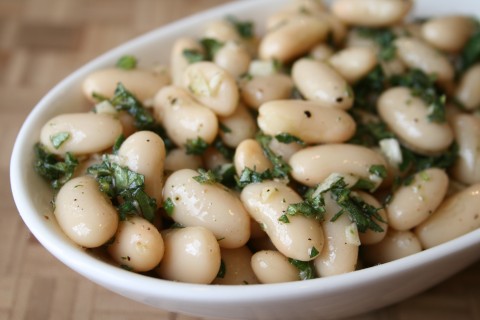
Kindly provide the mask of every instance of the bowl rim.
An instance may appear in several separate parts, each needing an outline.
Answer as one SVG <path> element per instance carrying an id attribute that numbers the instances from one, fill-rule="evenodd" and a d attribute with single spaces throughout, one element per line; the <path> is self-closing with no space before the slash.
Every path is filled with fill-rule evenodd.
<path id="1" fill-rule="evenodd" d="M 145 44 L 165 34 L 174 32 L 177 28 L 184 29 L 212 17 L 217 17 L 227 11 L 232 12 L 242 8 L 256 8 L 256 0 L 245 0 L 229 3 L 182 19 L 149 32 L 108 51 L 79 68 L 57 84 L 39 101 L 27 117 L 17 136 L 10 161 L 10 180 L 13 197 L 22 219 L 32 233 L 48 251 L 70 268 L 97 283 L 118 284 L 117 288 L 122 288 L 121 283 L 137 283 L 136 287 L 129 290 L 159 297 L 163 296 L 184 301 L 192 301 L 203 303 L 213 301 L 230 303 L 249 302 L 254 303 L 260 294 L 267 300 L 283 300 L 294 295 L 298 297 L 314 294 L 321 290 L 327 293 L 355 285 L 364 284 L 383 276 L 387 276 L 417 267 L 480 244 L 480 229 L 411 256 L 373 267 L 335 276 L 310 280 L 272 284 L 255 284 L 242 286 L 234 285 L 207 285 L 173 282 L 127 271 L 91 256 L 81 249 L 73 250 L 72 245 L 51 232 L 41 214 L 36 212 L 34 200 L 23 190 L 28 189 L 26 177 L 29 170 L 24 169 L 27 162 L 24 156 L 25 148 L 31 144 L 31 128 L 53 99 L 62 94 L 66 88 L 72 87 L 83 76 L 92 70 L 105 65 L 115 57 L 141 44 Z M 262 0 L 264 6 L 286 2 L 286 0 Z M 173 286 L 179 290 L 172 290 Z"/>

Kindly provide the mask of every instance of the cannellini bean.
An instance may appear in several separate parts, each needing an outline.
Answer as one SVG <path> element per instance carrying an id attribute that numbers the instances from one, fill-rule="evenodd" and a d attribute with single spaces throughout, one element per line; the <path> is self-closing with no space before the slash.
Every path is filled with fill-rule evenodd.
<path id="1" fill-rule="evenodd" d="M 335 69 L 348 83 L 353 84 L 366 75 L 374 68 L 377 63 L 376 53 L 375 53 L 374 49 L 366 47 L 351 47 L 339 51 L 329 58 L 329 62 Z"/>
<path id="2" fill-rule="evenodd" d="M 203 284 L 210 284 L 215 278 L 219 271 L 221 263 L 221 254 L 219 245 L 213 233 L 204 227 L 197 226 L 174 229 L 170 229 L 162 232 L 165 248 L 164 256 L 160 264 L 155 270 L 161 278 L 174 281 Z"/>
<path id="3" fill-rule="evenodd" d="M 259 48 L 259 57 L 266 60 L 275 59 L 283 63 L 288 62 L 297 57 L 309 51 L 316 44 L 325 40 L 328 34 L 329 26 L 327 22 L 306 15 L 302 15 L 290 20 L 267 33 L 260 43 Z"/>
<path id="4" fill-rule="evenodd" d="M 174 42 L 170 56 L 170 65 L 172 81 L 172 85 L 181 86 L 183 83 L 183 75 L 185 70 L 190 63 L 186 58 L 184 54 L 184 50 L 190 50 L 202 53 L 205 51 L 201 45 L 196 39 L 188 37 L 183 37 L 178 39 Z"/>
<path id="5" fill-rule="evenodd" d="M 290 100 L 277 100 L 264 103 L 259 109 L 259 114 L 257 121 L 260 129 L 265 133 L 269 135 L 275 135 L 283 133 L 288 133 L 300 139 L 308 144 L 333 143 L 344 142 L 351 138 L 355 132 L 356 126 L 355 122 L 351 116 L 343 110 L 334 108 L 324 107 L 321 103 L 314 101 Z"/>
<path id="6" fill-rule="evenodd" d="M 315 268 L 319 277 L 326 277 L 351 272 L 355 270 L 358 258 L 358 254 L 360 243 L 359 235 L 356 224 L 350 220 L 349 216 L 345 213 L 335 220 L 334 222 L 330 221 L 342 208 L 332 199 L 330 193 L 328 192 L 324 195 L 326 212 L 325 213 L 325 220 L 322 224 L 322 226 L 326 242 L 319 256 L 314 261 Z"/>
<path id="7" fill-rule="evenodd" d="M 369 245 L 377 243 L 383 240 L 387 232 L 388 228 L 388 218 L 386 210 L 382 206 L 380 202 L 373 196 L 368 193 L 360 191 L 356 191 L 356 195 L 366 203 L 374 207 L 380 209 L 376 212 L 379 214 L 383 221 L 379 221 L 378 219 L 374 218 L 373 219 L 384 231 L 376 231 L 368 229 L 364 232 L 359 232 L 360 241 L 362 245 Z"/>
<path id="8" fill-rule="evenodd" d="M 154 104 L 155 116 L 163 125 L 169 136 L 177 146 L 183 146 L 191 140 L 195 140 L 199 137 L 208 143 L 212 143 L 218 132 L 218 121 L 216 116 L 213 111 L 195 101 L 183 87 L 171 86 L 167 86 L 159 91 L 155 97 Z"/>
<path id="9" fill-rule="evenodd" d="M 96 100 L 93 96 L 94 93 L 108 98 L 112 98 L 118 83 L 122 83 L 124 87 L 136 97 L 140 101 L 144 103 L 153 98 L 158 90 L 170 83 L 170 76 L 162 68 L 162 72 L 158 72 L 154 70 L 146 70 L 137 68 L 128 70 L 117 68 L 109 68 L 96 71 L 88 75 L 83 84 L 83 91 L 86 98 L 92 102 L 96 102 Z"/>
<path id="10" fill-rule="evenodd" d="M 389 262 L 420 252 L 422 249 L 420 242 L 416 235 L 410 231 L 398 231 L 393 229 L 389 229 L 384 239 L 380 242 L 375 244 L 362 247 L 362 256 L 365 262 L 366 262 L 370 265 L 380 264 Z"/>
<path id="11" fill-rule="evenodd" d="M 327 44 L 323 43 L 320 43 L 315 46 L 310 50 L 309 55 L 310 56 L 315 60 L 320 61 L 325 61 L 331 57 L 334 53 L 334 51 L 332 47 Z"/>
<path id="12" fill-rule="evenodd" d="M 222 68 L 211 62 L 203 61 L 189 65 L 184 73 L 184 80 L 183 84 L 198 102 L 209 108 L 219 116 L 230 116 L 235 110 L 239 101 L 239 91 L 234 77 Z"/>
<path id="13" fill-rule="evenodd" d="M 134 217 L 129 217 L 125 220 L 120 222 L 113 243 L 108 246 L 108 251 L 111 257 L 119 264 L 130 268 L 137 272 L 144 272 L 154 269 L 160 262 L 164 253 L 164 243 L 161 235 L 155 226 L 143 218 L 136 216 Z"/>
<path id="14" fill-rule="evenodd" d="M 276 139 L 271 139 L 271 140 L 268 146 L 277 156 L 281 157 L 284 161 L 288 162 L 292 155 L 302 149 L 303 147 L 301 144 L 293 142 L 291 143 L 287 143 L 281 142 Z"/>
<path id="15" fill-rule="evenodd" d="M 65 234 L 76 243 L 81 246 L 88 248 L 98 247 L 104 244 L 114 236 L 118 226 L 118 213 L 104 193 L 100 191 L 99 185 L 93 177 L 89 176 L 82 176 L 72 179 L 63 185 L 56 196 L 54 213 L 58 223 Z"/>
<path id="16" fill-rule="evenodd" d="M 40 142 L 46 147 L 49 152 L 59 155 L 63 155 L 68 152 L 78 155 L 84 155 L 103 151 L 113 146 L 116 140 L 122 132 L 122 126 L 119 120 L 105 114 L 85 113 L 74 113 L 70 114 L 65 114 L 57 116 L 51 119 L 42 127 L 40 135 Z"/>
<path id="17" fill-rule="evenodd" d="M 250 107 L 257 109 L 264 103 L 269 101 L 289 98 L 292 92 L 294 86 L 293 81 L 289 76 L 282 74 L 270 74 L 272 75 L 259 76 L 255 76 L 251 79 L 243 82 L 241 85 L 241 96 L 244 102 Z"/>
<path id="18" fill-rule="evenodd" d="M 247 49 L 243 46 L 233 41 L 229 41 L 222 46 L 215 54 L 213 62 L 228 72 L 235 78 L 237 78 L 244 74 L 246 74 L 248 71 L 251 59 L 250 55 Z"/>
<path id="19" fill-rule="evenodd" d="M 408 0 L 364 0 L 360 1 L 354 0 L 334 0 L 331 7 L 332 13 L 348 24 L 372 27 L 384 27 L 393 25 L 401 21 L 406 15 L 412 6 L 412 2 Z"/>
<path id="20" fill-rule="evenodd" d="M 480 83 L 480 64 L 476 64 L 471 67 L 463 74 L 461 78 L 458 86 L 455 92 L 455 97 L 462 105 L 466 110 L 472 110 L 476 109 L 480 107 L 480 90 L 478 90 Z"/>
<path id="21" fill-rule="evenodd" d="M 264 155 L 263 150 L 261 146 L 256 140 L 252 139 L 247 139 L 242 141 L 236 149 L 234 157 L 234 162 L 237 175 L 241 176 L 244 169 L 248 168 L 255 171 L 260 173 L 272 168 L 272 164 L 268 158 Z"/>
<path id="22" fill-rule="evenodd" d="M 171 217 L 174 221 L 186 226 L 202 226 L 212 231 L 219 241 L 219 245 L 223 248 L 237 248 L 242 246 L 248 241 L 250 234 L 250 218 L 247 212 L 238 198 L 234 193 L 220 184 L 216 183 L 200 183 L 193 178 L 200 174 L 192 169 L 182 169 L 171 174 L 166 180 L 164 190 L 164 199 L 170 199 L 174 205 L 174 209 Z"/>
<path id="23" fill-rule="evenodd" d="M 253 117 L 247 109 L 247 107 L 242 103 L 240 103 L 233 114 L 227 117 L 219 117 L 220 127 L 219 133 L 222 140 L 227 146 L 234 148 L 238 146 L 241 141 L 254 137 L 257 130 L 257 126 L 255 121 Z"/>
<path id="24" fill-rule="evenodd" d="M 299 275 L 299 270 L 289 262 L 288 258 L 283 255 L 279 252 L 274 250 L 262 250 L 255 253 L 252 257 L 251 262 L 251 266 L 257 278 L 259 279 L 260 283 L 276 283 L 296 281 L 300 280 Z"/>
<path id="25" fill-rule="evenodd" d="M 221 248 L 221 258 L 224 268 L 224 273 L 222 277 L 217 276 L 213 282 L 213 284 L 243 285 L 248 284 L 255 284 L 259 283 L 251 266 L 252 252 L 245 246 L 234 249 L 229 249 Z"/>
<path id="26" fill-rule="evenodd" d="M 461 182 L 467 184 L 480 183 L 480 119 L 473 115 L 464 114 L 454 115 L 451 122 L 455 135 L 455 139 L 458 145 L 459 150 L 457 159 L 451 171 L 453 178 Z"/>
<path id="27" fill-rule="evenodd" d="M 441 123 L 431 122 L 428 118 L 429 108 L 421 98 L 413 96 L 410 89 L 403 87 L 394 87 L 383 92 L 379 98 L 377 104 L 377 110 L 382 119 L 404 144 L 418 152 L 424 154 L 437 154 L 446 150 L 453 141 L 453 133 L 448 123 Z"/>
<path id="28" fill-rule="evenodd" d="M 298 60 L 293 64 L 292 73 L 293 80 L 296 86 L 303 96 L 308 100 L 316 101 L 326 107 L 338 108 L 345 110 L 352 107 L 354 98 L 352 90 L 344 78 L 327 63 L 304 58 Z"/>
<path id="29" fill-rule="evenodd" d="M 299 260 L 308 261 L 314 259 L 323 248 L 324 240 L 323 232 L 319 222 L 311 218 L 301 215 L 288 216 L 289 222 L 283 222 L 279 220 L 285 214 L 287 209 L 290 204 L 302 202 L 302 198 L 292 189 L 281 182 L 269 181 L 260 182 L 247 185 L 241 192 L 241 199 L 245 207 L 253 218 L 257 221 L 262 224 L 262 227 L 278 250 L 287 257 Z"/>
<path id="30" fill-rule="evenodd" d="M 143 175 L 145 180 L 145 192 L 156 200 L 157 206 L 160 207 L 162 203 L 163 176 L 165 156 L 166 152 L 164 143 L 161 137 L 155 133 L 150 131 L 138 131 L 125 140 L 118 151 L 118 155 L 120 158 L 120 164 L 127 166 L 131 170 Z"/>
<path id="31" fill-rule="evenodd" d="M 423 38 L 437 49 L 449 52 L 458 52 L 463 48 L 474 30 L 474 23 L 471 17 L 455 15 L 448 15 L 430 19 L 423 24 L 421 31 Z"/>
<path id="32" fill-rule="evenodd" d="M 452 80 L 454 76 L 454 68 L 446 56 L 439 52 L 423 41 L 419 39 L 411 37 L 401 37 L 396 39 L 394 43 L 397 49 L 397 56 L 410 68 L 417 68 L 429 75 L 435 75 L 437 80 L 440 82 L 447 82 Z"/>
<path id="33" fill-rule="evenodd" d="M 335 173 L 343 174 L 347 175 L 351 174 L 357 177 L 370 180 L 376 183 L 380 183 L 377 176 L 373 176 L 369 169 L 375 165 L 382 165 L 386 167 L 386 163 L 383 157 L 378 153 L 366 147 L 350 144 L 327 144 L 317 146 L 307 147 L 294 154 L 290 159 L 289 163 L 292 168 L 292 177 L 299 182 L 312 187 L 324 181 L 330 174 Z"/>
<path id="34" fill-rule="evenodd" d="M 195 170 L 202 167 L 202 158 L 197 155 L 187 154 L 185 149 L 178 148 L 176 149 L 170 150 L 165 159 L 164 163 L 165 171 L 169 172 L 173 172 L 178 170 L 187 168 Z"/>
<path id="35" fill-rule="evenodd" d="M 387 208 L 389 226 L 400 231 L 405 231 L 413 228 L 428 218 L 437 208 L 443 200 L 447 192 L 449 179 L 446 173 L 442 170 L 438 168 L 430 168 L 414 175 L 412 182 L 407 185 L 400 186 L 393 194 L 392 200 L 388 203 Z"/>
<path id="36" fill-rule="evenodd" d="M 475 184 L 447 198 L 434 213 L 424 222 L 415 228 L 415 232 L 419 239 L 424 249 L 430 248 L 461 236 L 469 232 L 480 228 L 480 184 Z"/>

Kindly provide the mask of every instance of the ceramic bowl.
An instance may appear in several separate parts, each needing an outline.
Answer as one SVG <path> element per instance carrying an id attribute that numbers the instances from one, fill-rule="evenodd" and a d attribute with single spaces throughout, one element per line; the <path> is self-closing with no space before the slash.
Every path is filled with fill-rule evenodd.
<path id="1" fill-rule="evenodd" d="M 11 184 L 16 205 L 26 225 L 45 248 L 66 265 L 92 281 L 114 292 L 137 301 L 166 310 L 203 317 L 277 319 L 328 319 L 354 315 L 380 308 L 400 301 L 418 293 L 446 279 L 480 258 L 480 229 L 452 241 L 414 255 L 388 263 L 342 275 L 305 281 L 277 284 L 238 286 L 222 286 L 187 284 L 162 280 L 126 271 L 101 260 L 71 242 L 60 230 L 55 221 L 50 204 L 52 194 L 46 184 L 33 170 L 33 147 L 42 126 L 48 119 L 60 113 L 84 110 L 86 103 L 81 91 L 81 81 L 93 70 L 112 65 L 123 54 L 135 54 L 141 63 L 148 66 L 156 62 L 168 63 L 169 51 L 174 40 L 183 35 L 199 36 L 199 30 L 209 21 L 233 14 L 239 18 L 253 20 L 256 24 L 256 29 L 261 35 L 264 17 L 278 9 L 287 0 L 247 0 L 235 2 L 192 16 L 156 30 L 130 41 L 92 61 L 69 76 L 52 89 L 36 106 L 26 120 L 18 135 L 11 160 Z M 478 0 L 418 0 L 412 15 L 421 17 L 451 13 L 480 14 Z"/>

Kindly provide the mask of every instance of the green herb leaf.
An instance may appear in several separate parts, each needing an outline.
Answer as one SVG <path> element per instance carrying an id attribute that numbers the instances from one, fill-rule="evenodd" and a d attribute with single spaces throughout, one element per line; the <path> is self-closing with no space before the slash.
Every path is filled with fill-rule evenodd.
<path id="1" fill-rule="evenodd" d="M 213 184 L 218 183 L 219 179 L 219 178 L 213 171 L 200 168 L 200 169 L 197 170 L 199 174 L 198 176 L 194 176 L 193 179 L 199 183 L 202 184 Z"/>
<path id="2" fill-rule="evenodd" d="M 394 44 L 396 37 L 395 33 L 389 28 L 376 28 L 360 27 L 356 29 L 358 36 L 371 39 L 377 43 L 380 48 L 378 55 L 379 59 L 385 61 L 390 61 L 395 57 L 396 53 L 396 48 Z"/>
<path id="3" fill-rule="evenodd" d="M 163 207 L 166 212 L 168 216 L 172 216 L 174 211 L 175 205 L 172 200 L 171 198 L 168 198 L 164 201 L 163 206 Z"/>
<path id="4" fill-rule="evenodd" d="M 475 21 L 476 26 L 476 30 L 471 36 L 465 45 L 460 55 L 459 64 L 458 62 L 459 68 L 459 72 L 463 72 L 465 71 L 476 63 L 480 61 L 480 23 L 477 21 Z"/>
<path id="5" fill-rule="evenodd" d="M 312 258 L 316 257 L 319 253 L 319 252 L 313 245 L 310 251 L 310 258 Z"/>
<path id="6" fill-rule="evenodd" d="M 70 137 L 70 133 L 68 132 L 59 132 L 52 136 L 50 136 L 50 140 L 52 144 L 55 149 L 59 149 L 63 143 L 67 141 Z"/>
<path id="7" fill-rule="evenodd" d="M 64 159 L 62 159 L 51 153 L 41 144 L 37 143 L 34 147 L 35 156 L 34 169 L 36 172 L 50 183 L 54 189 L 58 189 L 73 177 L 75 169 L 79 163 L 78 161 L 71 153 L 67 152 Z"/>
<path id="8" fill-rule="evenodd" d="M 273 176 L 271 171 L 270 170 L 266 170 L 262 172 L 257 172 L 254 167 L 254 169 L 253 170 L 247 167 L 242 170 L 242 171 L 240 175 L 237 179 L 237 185 L 239 188 L 243 188 L 248 185 L 248 184 L 261 182 L 265 180 L 269 180 L 273 179 Z"/>
<path id="9" fill-rule="evenodd" d="M 184 49 L 182 52 L 183 55 L 188 62 L 190 64 L 191 64 L 202 61 L 207 60 L 205 55 L 201 52 L 197 50 L 193 49 Z"/>
<path id="10" fill-rule="evenodd" d="M 204 38 L 200 40 L 200 43 L 204 49 L 206 53 L 205 56 L 205 60 L 212 61 L 214 58 L 216 53 L 223 47 L 224 43 L 212 38 Z"/>
<path id="11" fill-rule="evenodd" d="M 272 175 L 273 178 L 278 178 L 288 180 L 288 176 L 291 171 L 291 167 L 288 164 L 282 157 L 275 154 L 271 149 L 269 145 L 273 137 L 260 133 L 256 135 L 256 139 L 260 144 L 266 157 L 270 160 L 273 166 Z"/>
<path id="12" fill-rule="evenodd" d="M 101 164 L 96 164 L 88 168 L 87 172 L 95 177 L 99 184 L 102 191 L 110 198 L 112 202 L 117 208 L 121 219 L 125 219 L 129 215 L 140 215 L 149 221 L 153 221 L 157 207 L 155 199 L 148 196 L 144 190 L 144 176 L 118 164 L 109 161 L 107 156 Z"/>
<path id="13" fill-rule="evenodd" d="M 236 18 L 236 17 L 232 16 L 228 16 L 227 19 L 235 28 L 242 38 L 249 39 L 253 37 L 254 35 L 254 26 L 253 22 L 249 21 L 241 21 Z"/>
<path id="14" fill-rule="evenodd" d="M 281 133 L 276 135 L 275 134 L 275 139 L 282 143 L 288 144 L 292 143 L 296 143 L 300 145 L 305 146 L 306 145 L 304 141 L 297 137 L 288 133 Z"/>
<path id="15" fill-rule="evenodd" d="M 283 216 L 282 214 L 278 220 L 279 221 L 285 223 L 290 223 L 290 222 L 287 215 L 285 214 L 283 214 Z"/>
<path id="16" fill-rule="evenodd" d="M 387 176 L 387 170 L 385 166 L 383 165 L 372 165 L 369 169 L 369 173 L 373 174 L 379 177 L 380 178 L 385 179 Z"/>
<path id="17" fill-rule="evenodd" d="M 222 258 L 221 260 L 219 270 L 216 277 L 218 278 L 222 278 L 222 280 L 225 276 L 226 272 L 226 266 Z"/>
<path id="18" fill-rule="evenodd" d="M 209 146 L 209 144 L 204 140 L 200 137 L 196 138 L 198 139 L 191 140 L 193 139 L 188 139 L 185 145 L 185 149 L 187 154 L 199 155 L 203 155 Z"/>
<path id="19" fill-rule="evenodd" d="M 307 217 L 311 217 L 317 220 L 322 221 L 324 220 L 324 215 L 326 211 L 324 199 L 322 194 L 315 194 L 315 189 L 309 188 L 304 196 L 304 201 L 299 203 L 290 204 L 287 208 L 286 214 L 294 216 L 293 215 L 301 214 Z"/>
<path id="20" fill-rule="evenodd" d="M 307 280 L 315 278 L 315 270 L 313 265 L 311 262 L 307 261 L 296 260 L 288 257 L 288 261 L 299 270 L 299 278 L 302 280 Z"/>
<path id="21" fill-rule="evenodd" d="M 113 153 L 116 154 L 118 153 L 118 151 L 125 140 L 126 139 L 124 135 L 122 134 L 120 134 L 115 141 L 115 142 L 112 149 L 113 149 Z"/>
<path id="22" fill-rule="evenodd" d="M 124 55 L 126 56 L 122 56 L 118 61 L 117 60 L 116 67 L 121 69 L 128 70 L 135 69 L 137 65 L 137 60 L 135 56 L 129 55 Z"/>

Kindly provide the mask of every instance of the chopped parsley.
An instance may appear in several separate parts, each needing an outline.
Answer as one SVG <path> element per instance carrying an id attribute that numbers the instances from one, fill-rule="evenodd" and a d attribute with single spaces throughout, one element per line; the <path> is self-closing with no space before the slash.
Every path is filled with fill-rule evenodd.
<path id="1" fill-rule="evenodd" d="M 476 26 L 475 31 L 470 37 L 459 56 L 458 67 L 458 72 L 463 72 L 465 71 L 476 63 L 480 61 L 480 23 L 477 21 L 475 21 Z"/>
<path id="2" fill-rule="evenodd" d="M 185 145 L 184 146 L 187 154 L 199 155 L 203 155 L 209 146 L 209 144 L 204 140 L 200 137 L 195 138 L 197 139 L 187 139 L 187 141 Z"/>
<path id="3" fill-rule="evenodd" d="M 385 166 L 383 165 L 372 165 L 369 169 L 369 173 L 373 174 L 378 177 L 382 179 L 386 178 L 387 176 L 387 170 Z"/>
<path id="4" fill-rule="evenodd" d="M 57 190 L 73 177 L 74 171 L 79 163 L 75 156 L 67 151 L 63 159 L 49 152 L 44 145 L 37 143 L 34 147 L 35 156 L 34 169 L 38 174 L 48 181 L 49 181 L 52 187 Z"/>
<path id="5" fill-rule="evenodd" d="M 284 144 L 296 143 L 300 145 L 305 146 L 306 144 L 304 141 L 297 137 L 291 134 L 287 133 L 282 133 L 275 135 L 275 139 Z"/>
<path id="6" fill-rule="evenodd" d="M 202 184 L 214 184 L 218 182 L 219 182 L 219 177 L 216 175 L 214 171 L 208 170 L 206 170 L 201 168 L 197 170 L 199 174 L 198 176 L 194 176 L 193 179 L 199 183 Z"/>
<path id="7" fill-rule="evenodd" d="M 275 154 L 271 149 L 269 145 L 272 139 L 272 137 L 268 135 L 262 134 L 264 133 L 260 133 L 256 135 L 256 139 L 260 144 L 266 157 L 269 159 L 273 166 L 272 173 L 272 178 L 278 178 L 288 180 L 288 176 L 291 171 L 291 167 L 288 164 L 282 157 Z"/>
<path id="8" fill-rule="evenodd" d="M 313 264 L 309 261 L 303 261 L 290 258 L 288 258 L 288 261 L 299 270 L 299 276 L 300 280 L 307 280 L 315 278 L 315 270 Z"/>
<path id="9" fill-rule="evenodd" d="M 372 39 L 380 48 L 378 55 L 378 59 L 385 61 L 390 61 L 395 57 L 396 53 L 396 48 L 394 44 L 396 37 L 395 33 L 389 28 L 377 28 L 359 27 L 355 30 L 360 37 Z"/>
<path id="10" fill-rule="evenodd" d="M 222 278 L 222 280 L 225 276 L 226 272 L 226 266 L 222 258 L 221 260 L 219 270 L 217 274 L 216 278 Z"/>
<path id="11" fill-rule="evenodd" d="M 254 183 L 261 182 L 265 180 L 271 180 L 273 177 L 271 170 L 268 169 L 262 172 L 257 172 L 254 167 L 254 169 L 253 170 L 247 167 L 242 170 L 242 171 L 240 175 L 237 179 L 237 185 L 239 188 L 243 188 L 249 184 Z"/>
<path id="12" fill-rule="evenodd" d="M 212 38 L 203 38 L 200 40 L 200 44 L 203 48 L 203 51 L 195 49 L 184 49 L 182 53 L 185 59 L 191 64 L 202 61 L 212 61 L 216 53 L 223 47 L 224 43 Z"/>
<path id="13" fill-rule="evenodd" d="M 123 143 L 126 139 L 124 135 L 122 134 L 120 134 L 115 141 L 115 142 L 112 149 L 113 149 L 113 153 L 116 154 L 118 153 L 118 151 Z"/>
<path id="14" fill-rule="evenodd" d="M 163 207 L 168 216 L 172 216 L 174 211 L 175 205 L 172 200 L 171 198 L 168 198 L 164 201 L 163 206 Z"/>
<path id="15" fill-rule="evenodd" d="M 122 56 L 118 61 L 117 60 L 116 67 L 121 69 L 128 70 L 135 69 L 137 65 L 137 60 L 135 56 L 129 55 L 124 55 L 126 56 Z"/>
<path id="16" fill-rule="evenodd" d="M 193 49 L 184 49 L 182 53 L 184 57 L 188 62 L 190 64 L 206 60 L 205 55 L 201 52 L 199 50 Z"/>
<path id="17" fill-rule="evenodd" d="M 70 133 L 68 132 L 60 132 L 50 136 L 50 140 L 52 144 L 55 149 L 59 149 L 63 143 L 67 141 L 70 137 Z"/>
<path id="18" fill-rule="evenodd" d="M 254 35 L 254 26 L 253 22 L 249 21 L 241 21 L 236 18 L 236 17 L 232 16 L 228 16 L 227 19 L 235 28 L 240 36 L 245 39 L 249 39 L 253 37 Z"/>
<path id="19" fill-rule="evenodd" d="M 122 220 L 123 220 L 129 215 L 140 215 L 149 221 L 153 221 L 157 208 L 155 199 L 148 196 L 144 190 L 144 176 L 118 164 L 110 161 L 107 155 L 102 163 L 93 165 L 87 169 L 88 173 L 95 177 L 100 186 L 100 189 L 111 199 L 112 203 L 117 209 Z"/>

